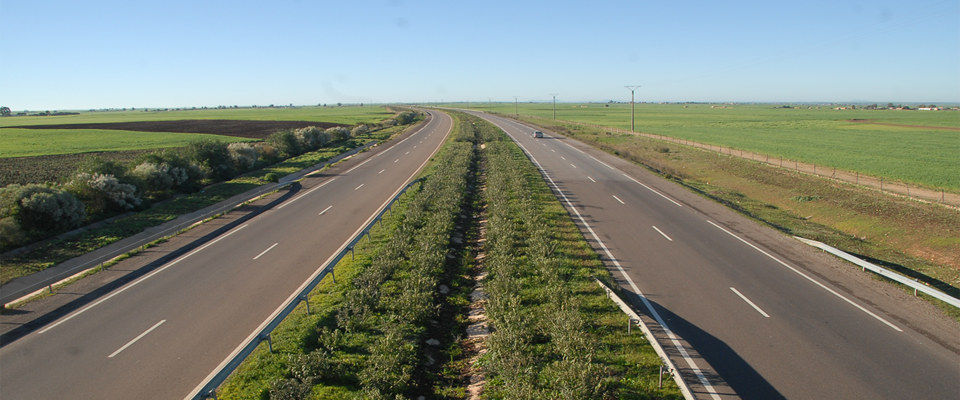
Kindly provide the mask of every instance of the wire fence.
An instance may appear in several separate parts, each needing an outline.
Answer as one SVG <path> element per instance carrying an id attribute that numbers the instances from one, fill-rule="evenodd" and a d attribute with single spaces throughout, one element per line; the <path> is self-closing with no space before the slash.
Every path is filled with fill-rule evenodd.
<path id="1" fill-rule="evenodd" d="M 685 145 L 732 156 L 762 162 L 768 165 L 833 179 L 880 191 L 884 193 L 903 196 L 922 201 L 941 204 L 955 208 L 960 207 L 960 194 L 954 193 L 948 193 L 942 189 L 938 190 L 902 182 L 867 175 L 854 171 L 841 170 L 833 167 L 802 162 L 781 157 L 772 156 L 730 147 L 708 144 L 656 134 L 638 132 L 612 127 L 567 120 L 555 120 L 559 122 L 602 129 L 617 133 L 630 134 Z M 524 117 L 541 118 L 536 116 L 524 115 Z"/>

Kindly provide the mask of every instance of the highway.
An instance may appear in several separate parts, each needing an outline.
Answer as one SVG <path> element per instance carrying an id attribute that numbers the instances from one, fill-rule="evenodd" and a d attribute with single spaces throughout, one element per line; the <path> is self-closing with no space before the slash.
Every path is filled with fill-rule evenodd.
<path id="1" fill-rule="evenodd" d="M 434 111 L 425 124 L 404 136 L 360 154 L 327 171 L 305 177 L 300 188 L 281 203 L 140 278 L 105 295 L 82 308 L 0 348 L 0 399 L 183 399 L 315 272 L 393 196 L 418 173 L 447 137 L 452 127 L 451 117 Z"/>
<path id="2" fill-rule="evenodd" d="M 640 167 L 572 139 L 547 131 L 543 139 L 532 138 L 533 127 L 476 111 L 472 113 L 499 125 L 535 160 L 582 231 L 648 324 L 699 399 L 745 398 L 750 399 L 903 399 L 907 398 L 960 399 L 960 335 L 956 323 L 938 318 L 932 308 L 819 252 L 657 176 Z"/>

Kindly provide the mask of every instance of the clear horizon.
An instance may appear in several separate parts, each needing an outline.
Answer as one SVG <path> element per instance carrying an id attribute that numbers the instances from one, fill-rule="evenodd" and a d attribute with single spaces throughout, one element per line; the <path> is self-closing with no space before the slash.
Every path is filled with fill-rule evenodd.
<path id="1" fill-rule="evenodd" d="M 559 103 L 631 101 L 626 85 L 642 85 L 636 92 L 636 102 L 906 104 L 960 104 L 960 0 L 916 4 L 888 1 L 865 3 L 816 1 L 799 4 L 752 1 L 733 4 L 615 1 L 585 6 L 578 2 L 488 2 L 482 4 L 397 0 L 334 3 L 301 1 L 179 2 L 150 3 L 59 1 L 19 2 L 0 0 L 0 34 L 5 40 L 0 49 L 0 104 L 16 111 L 204 107 L 277 104 L 513 102 L 549 102 L 555 92 Z"/>

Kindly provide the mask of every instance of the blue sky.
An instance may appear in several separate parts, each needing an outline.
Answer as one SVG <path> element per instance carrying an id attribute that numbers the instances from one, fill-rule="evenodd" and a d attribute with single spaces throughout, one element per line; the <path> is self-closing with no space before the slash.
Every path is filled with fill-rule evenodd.
<path id="1" fill-rule="evenodd" d="M 630 101 L 626 85 L 641 85 L 636 101 L 771 102 L 960 102 L 960 0 L 922 2 L 894 1 L 717 2 L 615 1 L 604 2 L 442 1 L 385 0 L 369 1 L 16 1 L 0 0 L 0 104 L 19 110 L 287 104 L 471 101 L 548 101 L 555 92 L 559 101 Z"/>

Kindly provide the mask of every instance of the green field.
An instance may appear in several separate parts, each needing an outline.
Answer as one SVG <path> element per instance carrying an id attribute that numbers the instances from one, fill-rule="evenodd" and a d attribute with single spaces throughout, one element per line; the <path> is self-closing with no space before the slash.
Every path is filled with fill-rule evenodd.
<path id="1" fill-rule="evenodd" d="M 636 104 L 636 130 L 716 145 L 720 145 L 790 159 L 949 190 L 960 190 L 960 130 L 890 126 L 849 122 L 853 118 L 881 123 L 938 127 L 960 128 L 960 112 L 954 111 L 838 110 L 825 106 L 797 109 L 776 108 L 772 105 L 725 105 L 731 108 L 711 108 L 711 104 Z M 624 129 L 630 129 L 631 109 L 630 104 L 587 104 L 557 103 L 557 119 L 582 122 Z M 553 114 L 553 105 L 549 103 L 520 103 L 518 114 L 550 119 Z M 513 103 L 475 103 L 469 108 L 512 115 L 515 111 Z"/>
<path id="2" fill-rule="evenodd" d="M 0 158 L 22 157 L 48 155 L 85 153 L 90 152 L 154 149 L 186 146 L 192 141 L 200 139 L 210 139 L 233 142 L 254 141 L 253 139 L 204 134 L 139 132 L 114 130 L 72 129 L 68 130 L 46 129 L 28 129 L 6 128 L 0 130 Z"/>
<path id="3" fill-rule="evenodd" d="M 82 112 L 78 115 L 56 116 L 32 116 L 0 118 L 0 127 L 58 124 L 106 123 L 119 122 L 203 119 L 252 120 L 307 121 L 338 123 L 349 125 L 364 123 L 374 123 L 390 117 L 394 113 L 381 106 L 320 107 L 314 106 L 307 107 L 273 108 L 205 109 L 174 111 L 129 111 Z"/>

